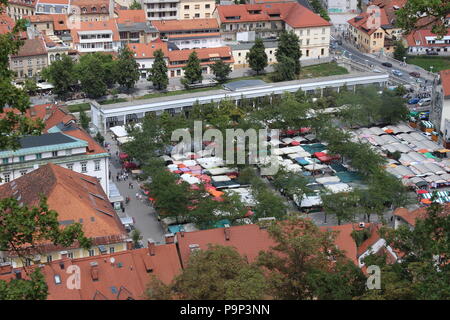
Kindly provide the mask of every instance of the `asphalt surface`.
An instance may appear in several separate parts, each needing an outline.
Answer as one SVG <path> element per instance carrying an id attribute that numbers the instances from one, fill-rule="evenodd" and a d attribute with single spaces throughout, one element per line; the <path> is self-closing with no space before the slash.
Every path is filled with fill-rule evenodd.
<path id="1" fill-rule="evenodd" d="M 110 162 L 110 166 L 111 178 L 118 188 L 121 194 L 124 198 L 128 196 L 130 197 L 130 203 L 125 206 L 125 211 L 124 215 L 119 209 L 118 213 L 121 218 L 125 215 L 134 217 L 135 227 L 141 231 L 143 244 L 147 247 L 147 239 L 151 239 L 158 243 L 164 243 L 164 235 L 165 233 L 160 223 L 156 217 L 155 211 L 140 189 L 138 181 L 129 177 L 129 180 L 117 182 L 116 177 L 117 173 L 122 170 L 120 161 L 116 155 L 118 148 L 116 142 L 113 141 L 110 134 L 105 134 L 105 141 L 110 144 L 110 151 L 111 155 Z M 136 199 L 136 193 L 143 195 L 143 200 Z M 131 181 L 133 189 L 128 188 Z"/>

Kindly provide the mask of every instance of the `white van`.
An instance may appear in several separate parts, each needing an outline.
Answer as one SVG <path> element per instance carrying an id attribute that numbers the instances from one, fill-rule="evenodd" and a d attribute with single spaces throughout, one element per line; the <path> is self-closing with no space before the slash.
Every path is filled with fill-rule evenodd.
<path id="1" fill-rule="evenodd" d="M 422 99 L 418 102 L 419 107 L 420 106 L 426 106 L 431 104 L 431 98 L 424 98 Z"/>

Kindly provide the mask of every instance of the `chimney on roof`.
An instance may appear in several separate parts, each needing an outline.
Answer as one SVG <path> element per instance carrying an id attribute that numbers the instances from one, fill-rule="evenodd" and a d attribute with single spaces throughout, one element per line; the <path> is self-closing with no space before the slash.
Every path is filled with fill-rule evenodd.
<path id="1" fill-rule="evenodd" d="M 4 263 L 0 264 L 0 275 L 9 274 L 12 272 L 13 268 L 12 269 L 12 264 L 9 262 Z"/>
<path id="2" fill-rule="evenodd" d="M 224 227 L 225 240 L 228 241 L 230 240 L 231 233 L 230 226 L 227 224 L 225 224 Z"/>
<path id="3" fill-rule="evenodd" d="M 16 269 L 13 271 L 15 274 L 16 279 L 20 280 L 21 278 L 22 280 L 22 273 L 20 269 Z"/>
<path id="4" fill-rule="evenodd" d="M 155 254 L 155 243 L 153 239 L 149 239 L 147 240 L 148 242 L 148 252 L 150 256 L 154 256 Z"/>
<path id="5" fill-rule="evenodd" d="M 98 263 L 96 262 L 92 262 L 90 263 L 91 267 L 91 277 L 93 281 L 97 281 L 99 278 L 99 274 Z"/>
<path id="6" fill-rule="evenodd" d="M 126 246 L 127 250 L 132 250 L 133 248 L 133 243 L 132 239 L 127 239 L 126 242 Z"/>
<path id="7" fill-rule="evenodd" d="M 174 241 L 175 235 L 172 233 L 167 233 L 169 234 L 165 234 L 165 242 L 166 244 L 170 244 L 174 243 Z"/>
<path id="8" fill-rule="evenodd" d="M 32 117 L 36 116 L 36 111 L 34 106 L 31 106 L 30 109 L 30 114 Z"/>
<path id="9" fill-rule="evenodd" d="M 60 252 L 61 256 L 61 259 L 65 259 L 68 258 L 68 252 L 66 251 L 62 251 Z"/>

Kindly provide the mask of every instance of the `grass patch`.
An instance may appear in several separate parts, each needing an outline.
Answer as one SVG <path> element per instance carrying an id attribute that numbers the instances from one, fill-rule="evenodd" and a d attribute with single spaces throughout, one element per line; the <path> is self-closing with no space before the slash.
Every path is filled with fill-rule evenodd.
<path id="1" fill-rule="evenodd" d="M 161 97 L 178 95 L 183 94 L 199 92 L 215 90 L 222 89 L 222 85 L 216 85 L 216 86 L 204 88 L 200 88 L 188 90 L 180 90 L 164 92 L 146 94 L 146 95 L 137 98 L 135 98 L 139 100 L 143 99 L 147 99 Z"/>
<path id="2" fill-rule="evenodd" d="M 80 103 L 78 104 L 68 105 L 67 108 L 70 112 L 79 112 L 81 107 L 81 110 L 85 111 L 89 111 L 90 109 L 90 104 L 88 103 Z"/>
<path id="3" fill-rule="evenodd" d="M 450 57 L 434 56 L 408 56 L 406 62 L 407 60 L 407 63 L 416 65 L 423 68 L 424 70 L 429 71 L 430 71 L 430 66 L 433 66 L 433 72 L 438 72 L 442 70 L 450 69 Z"/>
<path id="4" fill-rule="evenodd" d="M 299 79 L 305 79 L 318 77 L 322 77 L 347 74 L 349 73 L 347 69 L 338 65 L 338 64 L 334 62 L 329 62 L 331 63 L 326 63 L 315 65 L 304 67 L 301 68 Z"/>
<path id="5" fill-rule="evenodd" d="M 128 100 L 129 99 L 121 98 L 116 98 L 107 100 L 97 102 L 102 105 L 111 104 L 119 103 L 123 102 L 127 102 Z"/>

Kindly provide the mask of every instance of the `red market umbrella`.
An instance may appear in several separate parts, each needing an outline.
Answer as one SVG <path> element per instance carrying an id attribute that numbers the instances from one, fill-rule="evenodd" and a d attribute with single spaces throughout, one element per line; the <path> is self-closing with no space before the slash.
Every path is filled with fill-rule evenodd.
<path id="1" fill-rule="evenodd" d="M 180 170 L 176 170 L 172 173 L 180 174 L 183 172 Z"/>
<path id="2" fill-rule="evenodd" d="M 423 189 L 420 189 L 415 192 L 418 194 L 423 194 L 428 193 L 428 191 Z"/>
<path id="3" fill-rule="evenodd" d="M 254 212 L 252 210 L 248 210 L 246 214 L 245 213 L 245 217 L 248 217 L 254 215 Z"/>
<path id="4" fill-rule="evenodd" d="M 120 153 L 119 156 L 120 159 L 123 160 L 128 158 L 129 157 L 128 154 L 124 153 Z"/>
<path id="5" fill-rule="evenodd" d="M 290 144 L 293 146 L 299 146 L 300 144 L 300 142 L 298 141 L 292 141 Z"/>

